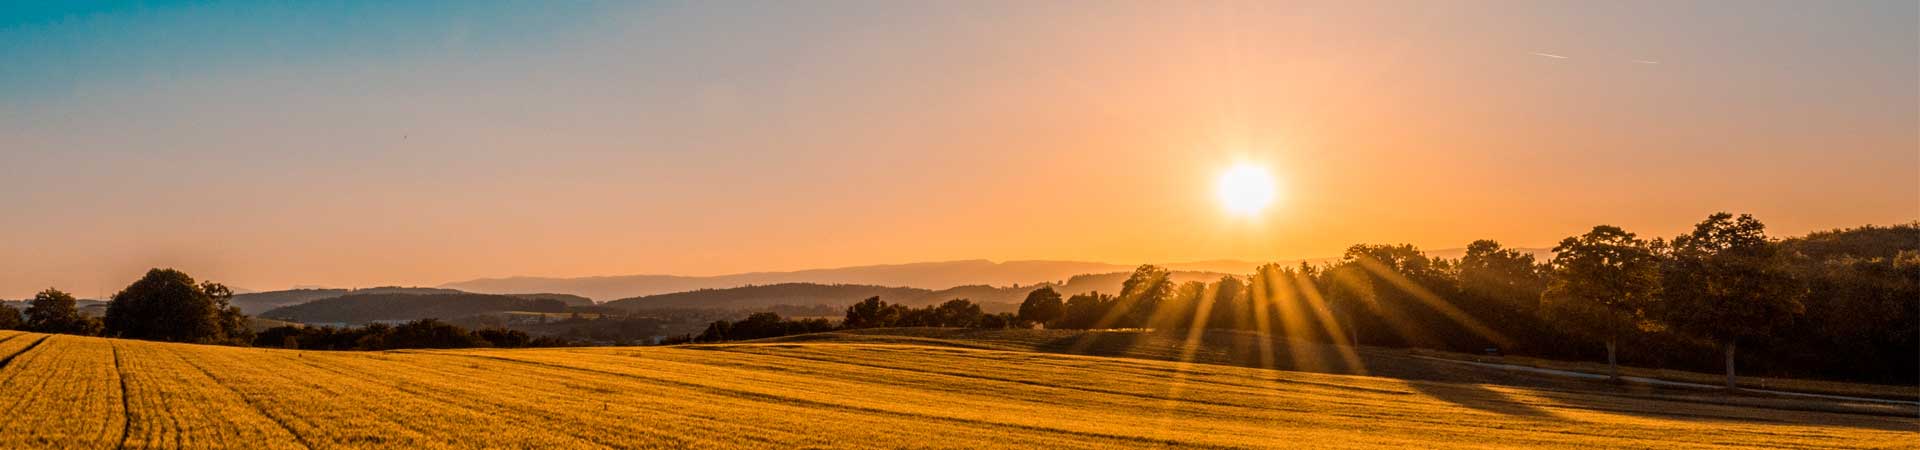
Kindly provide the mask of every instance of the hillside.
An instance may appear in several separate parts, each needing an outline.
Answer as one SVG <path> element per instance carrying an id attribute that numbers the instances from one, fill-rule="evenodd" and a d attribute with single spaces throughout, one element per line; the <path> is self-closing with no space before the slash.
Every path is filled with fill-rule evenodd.
<path id="1" fill-rule="evenodd" d="M 621 299 L 696 290 L 793 283 L 845 284 L 912 287 L 935 290 L 971 285 L 1007 286 L 1062 282 L 1076 275 L 1122 273 L 1130 271 L 1138 265 L 1091 262 L 1037 260 L 996 262 L 985 260 L 957 261 L 878 265 L 776 272 L 758 272 L 709 276 L 640 275 L 566 278 L 540 277 L 488 278 L 448 283 L 441 287 L 482 293 L 549 292 L 573 294 L 600 300 Z M 1186 272 L 1245 275 L 1262 262 L 1230 260 L 1155 263 L 1176 272 Z M 1428 251 L 1429 256 L 1456 259 L 1465 254 L 1464 247 Z M 1277 261 L 1284 265 L 1328 263 L 1339 258 L 1328 257 Z M 1545 260 L 1552 258 L 1551 250 L 1542 248 L 1516 248 Z"/>
<path id="2" fill-rule="evenodd" d="M 565 303 L 552 299 L 528 299 L 509 296 L 464 293 L 421 295 L 397 293 L 357 294 L 318 300 L 274 309 L 261 313 L 260 317 L 306 323 L 334 323 L 357 324 L 378 321 L 402 321 L 428 318 L 451 319 L 486 313 L 505 311 L 525 311 L 558 312 L 566 309 Z"/>
<path id="3" fill-rule="evenodd" d="M 296 305 L 322 299 L 339 297 L 354 294 L 458 294 L 463 292 L 450 289 L 407 287 L 378 287 L 362 289 L 299 289 L 250 293 L 234 295 L 229 304 L 241 308 L 242 312 L 251 315 L 257 315 L 280 307 Z"/>
<path id="4" fill-rule="evenodd" d="M 0 398 L 11 399 L 9 420 L 0 421 L 0 448 L 182 446 L 262 448 L 596 448 L 607 447 L 782 448 L 1129 448 L 1360 447 L 1455 448 L 1910 447 L 1914 418 L 1729 406 L 1650 397 L 1266 370 L 1214 365 L 928 346 L 828 343 L 747 344 L 681 347 L 373 352 L 319 352 L 218 347 L 0 331 Z"/>
<path id="5" fill-rule="evenodd" d="M 789 283 L 848 284 L 886 286 L 902 286 L 938 290 L 967 285 L 1009 286 L 1056 282 L 1081 274 L 1125 272 L 1134 269 L 1132 265 L 1062 261 L 1019 261 L 997 262 L 982 260 L 882 265 L 780 272 L 760 272 L 712 276 L 640 275 L 625 276 L 568 278 L 520 277 L 484 279 L 447 283 L 443 287 L 482 293 L 540 292 L 568 293 L 598 299 L 620 299 L 677 292 Z M 1239 272 L 1249 272 L 1255 263 L 1221 261 L 1191 263 L 1208 271 L 1245 266 Z M 1173 270 L 1191 270 L 1187 264 L 1167 264 Z"/>
<path id="6" fill-rule="evenodd" d="M 938 290 L 916 288 L 863 285 L 803 283 L 787 283 L 689 291 L 628 298 L 610 301 L 602 305 L 631 310 L 654 308 L 712 308 L 751 309 L 782 305 L 808 306 L 813 305 L 845 306 L 876 295 L 889 302 L 917 306 L 935 304 L 954 299 L 969 299 L 991 312 L 1013 311 L 1031 291 L 1041 286 L 1051 286 L 1066 295 L 1097 291 L 1107 293 L 1117 293 L 1129 273 L 1114 273 L 1071 276 L 1064 284 L 1010 286 L 964 285 Z M 1175 282 L 1198 281 L 1214 281 L 1225 274 L 1183 271 L 1172 274 Z"/>

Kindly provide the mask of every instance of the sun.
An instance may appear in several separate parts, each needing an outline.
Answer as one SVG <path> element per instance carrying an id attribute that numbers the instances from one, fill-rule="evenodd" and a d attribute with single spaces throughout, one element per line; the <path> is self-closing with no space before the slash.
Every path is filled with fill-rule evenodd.
<path id="1" fill-rule="evenodd" d="M 1217 184 L 1217 194 L 1222 204 L 1229 212 L 1244 216 L 1251 216 L 1259 213 L 1272 203 L 1276 196 L 1276 183 L 1274 178 L 1264 167 L 1248 164 L 1237 164 L 1224 172 L 1219 176 Z"/>

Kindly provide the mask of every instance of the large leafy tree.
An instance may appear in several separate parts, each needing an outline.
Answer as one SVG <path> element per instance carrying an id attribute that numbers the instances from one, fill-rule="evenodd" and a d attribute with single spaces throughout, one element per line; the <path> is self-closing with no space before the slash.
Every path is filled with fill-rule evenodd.
<path id="1" fill-rule="evenodd" d="M 1565 238 L 1554 249 L 1550 280 L 1541 298 L 1542 313 L 1568 330 L 1604 341 L 1607 349 L 1610 378 L 1618 380 L 1617 345 L 1620 339 L 1635 330 L 1646 317 L 1646 310 L 1661 289 L 1659 263 L 1649 243 L 1618 227 L 1602 225 L 1583 235 Z"/>
<path id="2" fill-rule="evenodd" d="M 1472 315 L 1485 321 L 1507 335 L 1519 338 L 1514 341 L 1522 346 L 1539 345 L 1538 341 L 1551 340 L 1550 335 L 1539 332 L 1547 328 L 1536 313 L 1547 282 L 1547 267 L 1537 262 L 1532 254 L 1502 247 L 1493 240 L 1478 240 L 1469 245 L 1464 256 L 1456 266 L 1459 282 L 1459 295 L 1454 298 Z"/>
<path id="3" fill-rule="evenodd" d="M 246 317 L 227 303 L 233 293 L 224 286 L 214 282 L 198 283 L 190 276 L 174 269 L 152 269 L 146 275 L 115 295 L 109 305 L 104 322 L 108 334 L 126 338 L 181 342 L 211 343 L 250 342 L 252 337 L 246 326 Z"/>
<path id="4" fill-rule="evenodd" d="M 935 317 L 933 326 L 949 327 L 970 328 L 978 326 L 983 312 L 979 305 L 974 303 L 967 299 L 954 299 L 943 303 L 932 309 Z"/>
<path id="5" fill-rule="evenodd" d="M 864 300 L 848 307 L 841 326 L 847 328 L 869 328 L 893 326 L 900 320 L 904 309 L 894 305 L 890 305 L 876 296 Z"/>
<path id="6" fill-rule="evenodd" d="M 46 333 L 53 333 L 87 335 L 98 335 L 101 328 L 100 322 L 96 319 L 82 315 L 76 307 L 76 299 L 71 295 L 57 289 L 50 288 L 35 295 L 25 312 L 25 325 L 27 330 Z"/>
<path id="7" fill-rule="evenodd" d="M 1064 312 L 1064 303 L 1060 294 L 1048 285 L 1030 292 L 1020 306 L 1018 312 L 1018 317 L 1025 321 L 1040 324 L 1044 326 L 1060 318 Z"/>
<path id="8" fill-rule="evenodd" d="M 1151 326 L 1151 320 L 1163 304 L 1168 302 L 1173 296 L 1176 286 L 1168 269 L 1152 265 L 1141 265 L 1123 283 L 1112 309 L 1098 326 L 1119 327 L 1144 327 Z"/>
<path id="9" fill-rule="evenodd" d="M 1806 311 L 1801 301 L 1807 290 L 1805 284 L 1793 276 L 1788 262 L 1764 233 L 1765 225 L 1746 213 L 1736 217 L 1723 212 L 1713 214 L 1695 226 L 1693 232 L 1675 237 L 1661 271 L 1665 293 L 1661 310 L 1668 323 L 1678 330 L 1717 342 L 1724 351 L 1727 388 L 1736 389 L 1735 352 L 1739 342 L 1763 337 L 1791 323 L 1794 317 Z"/>
<path id="10" fill-rule="evenodd" d="M 1063 315 L 1057 322 L 1059 328 L 1074 329 L 1086 329 L 1099 326 L 1102 319 L 1108 315 L 1116 302 L 1113 296 L 1102 294 L 1098 291 L 1073 295 L 1064 302 Z"/>
<path id="11" fill-rule="evenodd" d="M 1324 287 L 1328 307 L 1342 324 L 1348 336 L 1344 336 L 1350 346 L 1360 346 L 1360 318 L 1377 308 L 1377 298 L 1371 277 L 1358 263 L 1346 262 L 1331 267 L 1321 272 L 1320 280 L 1316 284 Z"/>
<path id="12" fill-rule="evenodd" d="M 1247 308 L 1246 284 L 1238 277 L 1230 275 L 1224 275 L 1212 285 L 1213 296 L 1210 300 L 1212 304 L 1208 311 L 1208 327 L 1220 329 L 1237 329 L 1241 327 L 1238 321 L 1245 316 Z"/>

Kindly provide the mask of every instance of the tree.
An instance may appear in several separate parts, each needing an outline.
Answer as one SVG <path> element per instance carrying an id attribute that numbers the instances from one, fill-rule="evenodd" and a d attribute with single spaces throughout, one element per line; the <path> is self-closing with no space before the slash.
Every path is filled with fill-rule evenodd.
<path id="1" fill-rule="evenodd" d="M 967 299 L 955 299 L 943 303 L 934 309 L 935 322 L 933 326 L 948 327 L 971 328 L 978 325 L 983 314 L 982 309 L 976 304 Z"/>
<path id="2" fill-rule="evenodd" d="M 1049 286 L 1044 286 L 1029 293 L 1018 309 L 1018 319 L 1039 324 L 1044 327 L 1048 324 L 1060 318 L 1064 313 L 1064 303 L 1060 294 Z"/>
<path id="3" fill-rule="evenodd" d="M 1661 311 L 1669 324 L 1684 332 L 1719 343 L 1725 352 L 1726 388 L 1736 390 L 1735 353 L 1739 341 L 1764 337 L 1775 330 L 1789 325 L 1796 316 L 1806 312 L 1802 301 L 1807 289 L 1804 283 L 1793 277 L 1786 260 L 1778 253 L 1778 247 L 1765 236 L 1763 224 L 1746 213 L 1736 217 L 1721 211 L 1709 216 L 1690 233 L 1675 238 L 1661 271 L 1665 291 Z"/>
<path id="4" fill-rule="evenodd" d="M 1321 280 L 1315 284 L 1325 287 L 1328 306 L 1339 318 L 1348 334 L 1347 339 L 1348 345 L 1356 347 L 1360 345 L 1359 335 L 1361 326 L 1359 320 L 1364 313 L 1374 310 L 1378 304 L 1371 278 L 1358 263 L 1346 262 L 1331 267 L 1321 272 Z"/>
<path id="5" fill-rule="evenodd" d="M 1546 287 L 1547 271 L 1531 254 L 1501 247 L 1496 241 L 1480 240 L 1470 243 L 1465 254 L 1458 264 L 1459 295 L 1454 298 L 1471 314 L 1494 325 L 1509 336 L 1519 337 L 1515 341 L 1523 346 L 1538 346 L 1555 337 L 1543 332 L 1549 328 L 1541 323 L 1537 313 L 1542 295 Z"/>
<path id="6" fill-rule="evenodd" d="M 1086 329 L 1099 326 L 1102 319 L 1109 314 L 1115 301 L 1113 296 L 1101 294 L 1096 291 L 1070 296 L 1064 305 L 1062 317 L 1057 322 L 1059 328 L 1068 329 Z"/>
<path id="7" fill-rule="evenodd" d="M 1618 227 L 1602 225 L 1583 235 L 1563 239 L 1554 249 L 1551 278 L 1541 298 L 1543 314 L 1569 330 L 1603 340 L 1607 348 L 1610 380 L 1618 380 L 1617 345 L 1622 337 L 1634 331 L 1645 316 L 1646 309 L 1660 289 L 1658 261 L 1648 243 Z"/>
<path id="8" fill-rule="evenodd" d="M 86 335 L 99 335 L 101 327 L 100 322 L 96 319 L 82 315 L 76 307 L 76 299 L 68 293 L 53 288 L 37 293 L 24 313 L 26 329 L 34 332 Z"/>
<path id="9" fill-rule="evenodd" d="M 894 326 L 901 318 L 902 312 L 898 305 L 890 305 L 874 296 L 848 307 L 845 316 L 841 325 L 846 328 L 869 328 Z"/>
<path id="10" fill-rule="evenodd" d="M 171 269 L 152 269 L 146 275 L 115 295 L 110 303 L 104 320 L 107 333 L 118 337 L 176 342 L 214 343 L 249 342 L 251 337 L 246 327 L 246 317 L 236 308 L 227 304 L 232 292 L 223 285 L 211 282 L 198 284 L 187 274 Z"/>
<path id="11" fill-rule="evenodd" d="M 1140 265 L 1123 283 L 1120 293 L 1108 314 L 1096 326 L 1139 327 L 1147 327 L 1152 325 L 1152 318 L 1172 296 L 1176 287 L 1171 278 L 1171 272 L 1167 269 L 1152 265 Z"/>
<path id="12" fill-rule="evenodd" d="M 392 328 L 391 334 L 385 340 L 387 347 L 393 349 L 416 348 L 461 348 L 486 347 L 490 345 L 488 341 L 469 332 L 463 328 L 430 318 L 411 321 Z"/>
<path id="13" fill-rule="evenodd" d="M 0 330 L 7 330 L 24 329 L 24 323 L 21 310 L 15 308 L 10 305 L 0 304 Z"/>
<path id="14" fill-rule="evenodd" d="M 1211 300 L 1213 304 L 1208 311 L 1209 318 L 1207 328 L 1226 329 L 1234 329 L 1239 327 L 1236 321 L 1245 316 L 1243 311 L 1248 310 L 1245 292 L 1247 291 L 1246 285 L 1238 277 L 1230 275 L 1223 275 L 1213 286 L 1214 295 Z"/>

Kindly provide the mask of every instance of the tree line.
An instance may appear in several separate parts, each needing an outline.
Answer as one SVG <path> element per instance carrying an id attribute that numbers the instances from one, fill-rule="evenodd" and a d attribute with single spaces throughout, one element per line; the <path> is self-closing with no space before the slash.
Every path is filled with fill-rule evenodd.
<path id="1" fill-rule="evenodd" d="M 229 303 L 234 293 L 221 283 L 197 282 L 190 276 L 177 270 L 156 268 L 110 298 L 104 317 L 91 317 L 81 312 L 73 295 L 51 287 L 35 295 L 24 311 L 0 304 L 0 329 L 16 329 L 37 332 L 190 343 L 331 350 L 378 350 L 412 348 L 518 347 L 572 345 L 570 340 L 554 338 L 534 338 L 522 331 L 491 328 L 470 330 L 434 319 L 417 320 L 398 325 L 374 324 L 356 328 L 281 326 L 268 329 L 256 335 L 249 326 L 249 317 Z"/>
<path id="2" fill-rule="evenodd" d="M 740 321 L 721 320 L 712 322 L 703 332 L 695 336 L 684 336 L 663 343 L 698 342 L 712 342 L 756 339 L 845 329 L 899 327 L 1005 328 L 1027 325 L 1013 313 L 988 314 L 980 306 L 967 299 L 954 299 L 940 304 L 915 308 L 900 304 L 890 304 L 874 296 L 848 307 L 842 320 L 837 324 L 825 318 L 785 319 L 772 312 L 755 313 Z"/>
<path id="3" fill-rule="evenodd" d="M 377 323 L 359 327 L 313 327 L 279 326 L 262 331 L 253 342 L 253 346 L 311 350 L 349 350 L 432 349 L 495 347 L 499 348 L 554 347 L 575 345 L 574 341 L 552 337 L 534 337 L 522 331 L 502 328 L 487 328 L 472 330 L 430 318 L 416 320 L 397 325 Z"/>
<path id="4" fill-rule="evenodd" d="M 1425 348 L 1478 353 L 1486 350 L 1555 358 L 1606 358 L 1615 377 L 1619 362 L 1693 370 L 1722 369 L 1731 388 L 1738 366 L 1757 367 L 1767 374 L 1906 383 L 1920 381 L 1920 314 L 1920 224 L 1828 231 L 1786 240 L 1768 238 L 1763 224 L 1749 215 L 1715 213 L 1686 233 L 1669 238 L 1646 239 L 1618 227 L 1603 225 L 1560 241 L 1547 262 L 1489 240 L 1474 241 L 1460 259 L 1433 258 L 1411 245 L 1354 245 L 1336 263 L 1262 266 L 1245 276 L 1227 275 L 1214 282 L 1175 282 L 1169 270 L 1148 264 L 1135 269 L 1114 295 L 1090 292 L 1064 297 L 1048 285 L 1030 292 L 1016 314 L 989 315 L 965 299 L 917 309 L 870 298 L 848 307 L 839 325 L 823 319 L 789 320 L 760 313 L 739 322 L 717 321 L 701 334 L 680 340 L 703 342 L 760 338 L 839 329 L 924 326 L 985 328 L 1040 327 L 1059 329 L 1131 328 L 1170 330 L 1199 328 L 1244 330 L 1334 344 Z"/>

